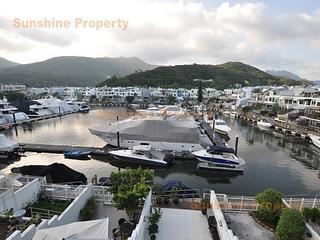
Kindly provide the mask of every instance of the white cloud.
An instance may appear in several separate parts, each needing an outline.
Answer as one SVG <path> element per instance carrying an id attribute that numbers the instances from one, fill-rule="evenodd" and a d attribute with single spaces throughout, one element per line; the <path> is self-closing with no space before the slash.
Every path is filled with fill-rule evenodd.
<path id="1" fill-rule="evenodd" d="M 305 76 L 320 78 L 320 71 L 313 67 L 307 67 L 301 62 L 308 63 L 315 49 L 319 49 L 320 35 L 318 28 L 320 24 L 320 10 L 310 13 L 273 16 L 269 14 L 270 7 L 262 3 L 240 3 L 236 4 L 224 3 L 214 9 L 206 9 L 202 3 L 185 1 L 135 0 L 128 1 L 120 0 L 99 1 L 73 0 L 65 1 L 59 0 L 48 2 L 37 0 L 22 1 L 14 0 L 4 2 L 2 8 L 4 14 L 2 18 L 11 19 L 15 17 L 30 18 L 53 17 L 57 19 L 72 19 L 76 16 L 91 19 L 105 19 L 120 18 L 129 20 L 129 28 L 125 31 L 114 29 L 99 30 L 77 29 L 72 28 L 63 30 L 16 30 L 10 24 L 0 21 L 0 47 L 7 49 L 1 52 L 2 56 L 20 62 L 39 60 L 59 55 L 81 55 L 97 57 L 108 56 L 137 56 L 148 62 L 158 64 L 197 63 L 220 63 L 226 61 L 242 61 L 263 68 L 276 68 L 298 70 Z M 21 52 L 20 57 L 14 48 L 9 46 L 19 45 L 23 41 L 34 47 L 33 51 Z M 7 39 L 6 45 L 2 43 L 1 39 Z"/>

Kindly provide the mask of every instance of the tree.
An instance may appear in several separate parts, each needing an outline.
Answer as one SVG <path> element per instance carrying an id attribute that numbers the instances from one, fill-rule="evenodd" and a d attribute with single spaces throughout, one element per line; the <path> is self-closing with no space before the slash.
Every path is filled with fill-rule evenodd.
<path id="1" fill-rule="evenodd" d="M 198 99 L 198 103 L 201 103 L 203 100 L 203 92 L 202 81 L 199 81 L 198 92 L 197 93 Z"/>
<path id="2" fill-rule="evenodd" d="M 109 191 L 113 194 L 113 198 L 115 205 L 118 209 L 125 210 L 130 218 L 134 217 L 139 204 L 143 198 L 145 198 L 150 190 L 153 179 L 153 173 L 149 170 L 144 170 L 140 168 L 136 169 L 128 169 L 124 171 L 118 172 L 112 172 L 110 176 L 111 187 Z"/>
<path id="3" fill-rule="evenodd" d="M 168 97 L 168 101 L 170 105 L 171 103 L 171 105 L 175 104 L 176 100 L 176 98 L 174 96 L 170 95 Z"/>
<path id="4" fill-rule="evenodd" d="M 256 201 L 264 207 L 269 208 L 274 212 L 280 209 L 282 201 L 282 193 L 281 193 L 274 189 L 270 188 L 269 188 L 260 193 L 258 193 L 256 197 Z"/>
<path id="5" fill-rule="evenodd" d="M 5 95 L 8 101 L 10 102 L 18 100 L 22 100 L 26 97 L 25 96 L 23 93 L 14 91 L 12 92 L 6 92 Z"/>
<path id="6" fill-rule="evenodd" d="M 127 103 L 130 104 L 132 103 L 135 98 L 134 96 L 126 96 L 125 98 Z"/>
<path id="7" fill-rule="evenodd" d="M 302 239 L 306 229 L 306 225 L 305 220 L 302 214 L 296 209 L 287 208 L 282 210 L 280 217 L 280 219 L 276 228 L 276 231 L 280 240 L 298 240 Z"/>

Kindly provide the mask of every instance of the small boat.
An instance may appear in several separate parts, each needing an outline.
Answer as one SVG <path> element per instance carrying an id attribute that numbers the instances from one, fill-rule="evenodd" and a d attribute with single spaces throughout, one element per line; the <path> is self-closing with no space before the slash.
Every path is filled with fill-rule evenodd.
<path id="1" fill-rule="evenodd" d="M 236 117 L 237 119 L 238 113 L 236 112 L 231 112 L 230 115 L 230 117 L 235 119 Z"/>
<path id="2" fill-rule="evenodd" d="M 84 151 L 74 150 L 70 150 L 72 151 L 68 151 L 64 152 L 64 157 L 67 158 L 72 159 L 89 160 L 90 158 L 89 154 L 92 152 L 88 151 Z"/>
<path id="3" fill-rule="evenodd" d="M 227 126 L 226 122 L 223 120 L 219 119 L 215 119 L 214 124 L 214 128 L 215 132 L 225 135 L 227 135 L 231 130 L 231 128 Z"/>
<path id="4" fill-rule="evenodd" d="M 267 130 L 271 128 L 272 126 L 273 125 L 269 122 L 262 120 L 261 120 L 257 122 L 257 125 L 260 130 Z"/>
<path id="5" fill-rule="evenodd" d="M 223 114 L 225 116 L 230 116 L 230 111 L 223 111 L 222 115 Z"/>
<path id="6" fill-rule="evenodd" d="M 309 137 L 314 145 L 319 148 L 320 148 L 320 137 L 312 134 L 309 134 Z"/>
<path id="7" fill-rule="evenodd" d="M 210 168 L 208 167 L 218 170 L 218 169 L 225 170 L 234 170 L 240 168 L 241 168 L 241 166 L 245 164 L 244 160 L 240 158 L 239 158 L 234 154 L 234 150 L 232 148 L 215 146 L 211 146 L 205 150 L 202 150 L 191 153 L 202 163 L 207 163 L 205 164 L 200 164 L 200 167 L 205 167 Z"/>
<path id="8" fill-rule="evenodd" d="M 160 151 L 155 149 L 148 145 L 137 145 L 139 146 L 134 146 L 133 149 L 125 150 L 120 150 L 110 151 L 109 153 L 115 157 L 117 159 L 121 161 L 133 164 L 142 165 L 154 166 L 165 167 L 173 163 L 173 156 L 170 154 L 166 154 Z"/>
<path id="9" fill-rule="evenodd" d="M 7 138 L 5 135 L 1 134 L 0 135 L 0 163 L 6 161 L 16 160 L 19 159 L 20 155 L 18 154 L 19 144 Z"/>

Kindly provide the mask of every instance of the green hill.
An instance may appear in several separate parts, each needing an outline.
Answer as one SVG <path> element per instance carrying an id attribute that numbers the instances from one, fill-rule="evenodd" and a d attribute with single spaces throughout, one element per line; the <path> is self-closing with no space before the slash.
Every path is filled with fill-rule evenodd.
<path id="1" fill-rule="evenodd" d="M 284 78 L 275 77 L 262 71 L 257 68 L 238 62 L 229 62 L 219 65 L 203 65 L 197 64 L 187 65 L 165 66 L 158 67 L 152 70 L 134 73 L 121 78 L 114 77 L 111 79 L 106 80 L 99 84 L 99 86 L 130 86 L 163 87 L 185 87 L 189 88 L 198 86 L 198 83 L 193 79 L 200 79 L 207 80 L 212 79 L 212 81 L 204 83 L 209 87 L 213 87 L 218 89 L 222 89 L 234 86 L 236 84 L 240 84 L 243 86 L 249 85 L 254 86 L 263 85 L 300 84 L 295 81 Z"/>
<path id="2" fill-rule="evenodd" d="M 66 56 L 64 57 L 57 57 L 49 59 L 45 61 L 8 67 L 0 69 L 0 82 L 4 84 L 27 84 L 28 86 L 39 87 L 64 86 L 94 86 L 105 79 L 109 76 L 117 75 L 121 77 L 141 70 L 147 70 L 155 68 L 156 66 L 148 64 L 137 58 L 133 57 L 127 58 L 123 57 L 115 58 L 98 58 L 80 57 Z"/>

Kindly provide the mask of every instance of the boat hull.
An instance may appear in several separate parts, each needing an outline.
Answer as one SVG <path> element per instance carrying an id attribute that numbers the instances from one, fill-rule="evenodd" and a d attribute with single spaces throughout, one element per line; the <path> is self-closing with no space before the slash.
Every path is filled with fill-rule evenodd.
<path id="1" fill-rule="evenodd" d="M 110 152 L 116 159 L 122 162 L 128 163 L 136 165 L 145 166 L 163 167 L 167 167 L 167 165 L 164 161 L 163 163 L 159 162 L 153 161 L 137 158 L 125 156 L 115 155 L 114 153 Z"/>
<path id="2" fill-rule="evenodd" d="M 317 137 L 312 135 L 310 136 L 309 136 L 312 142 L 316 147 L 320 148 L 320 137 Z"/>

